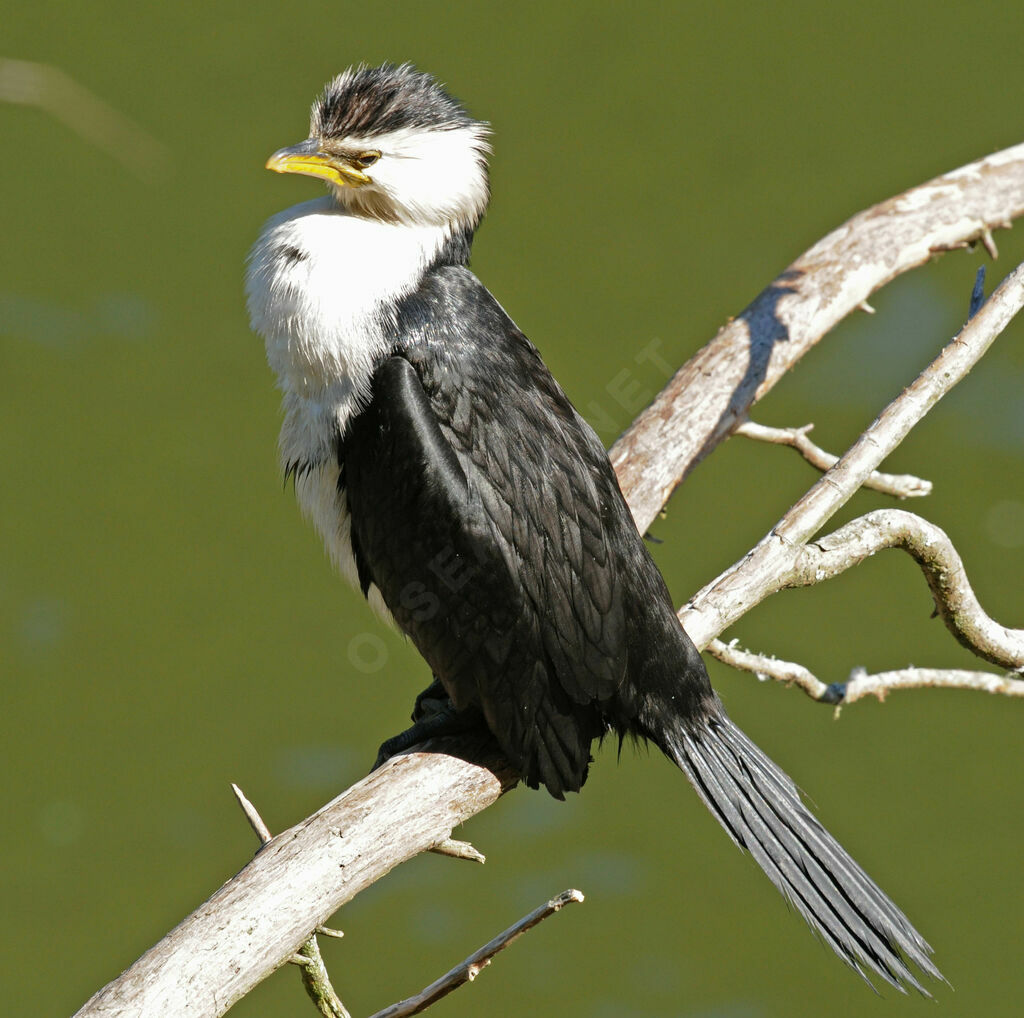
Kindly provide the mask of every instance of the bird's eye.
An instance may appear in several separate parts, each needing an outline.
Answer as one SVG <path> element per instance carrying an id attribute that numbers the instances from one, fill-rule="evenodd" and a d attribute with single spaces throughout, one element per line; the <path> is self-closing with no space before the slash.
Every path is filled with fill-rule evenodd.
<path id="1" fill-rule="evenodd" d="M 366 168 L 376 163 L 381 158 L 381 152 L 377 151 L 370 151 L 359 154 L 354 161 L 362 168 Z"/>

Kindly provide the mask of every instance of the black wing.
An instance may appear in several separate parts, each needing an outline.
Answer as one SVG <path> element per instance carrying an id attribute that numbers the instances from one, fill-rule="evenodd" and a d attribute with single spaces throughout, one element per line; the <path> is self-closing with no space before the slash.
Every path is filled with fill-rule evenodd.
<path id="1" fill-rule="evenodd" d="M 586 777 L 591 741 L 604 732 L 609 705 L 622 687 L 629 661 L 618 535 L 624 530 L 640 543 L 603 448 L 548 373 L 536 351 L 468 270 L 449 268 L 434 272 L 404 310 L 400 351 L 378 367 L 368 407 L 353 421 L 340 449 L 352 525 L 352 538 L 364 585 L 376 584 L 400 628 L 409 635 L 459 708 L 478 705 L 506 754 L 532 787 L 542 782 L 555 796 L 580 787 Z"/>

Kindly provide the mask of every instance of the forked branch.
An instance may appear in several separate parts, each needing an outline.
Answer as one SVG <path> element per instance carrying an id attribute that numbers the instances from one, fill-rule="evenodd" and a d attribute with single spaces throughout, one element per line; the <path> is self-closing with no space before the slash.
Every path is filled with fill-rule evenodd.
<path id="1" fill-rule="evenodd" d="M 773 444 L 789 446 L 797 451 L 811 465 L 822 471 L 828 470 L 838 462 L 839 457 L 820 448 L 807 436 L 814 425 L 809 424 L 801 427 L 778 428 L 766 426 L 747 419 L 735 429 L 734 434 L 753 440 Z M 933 487 L 930 481 L 907 474 L 898 475 L 872 471 L 864 482 L 864 487 L 899 498 L 922 497 L 929 495 Z"/>
<path id="2" fill-rule="evenodd" d="M 1016 267 L 959 333 L 909 387 L 890 403 L 841 459 L 789 510 L 764 539 L 743 558 L 702 589 L 679 613 L 682 623 L 698 648 L 703 647 L 766 597 L 789 586 L 800 585 L 803 576 L 797 564 L 808 553 L 807 544 L 860 487 L 934 405 L 964 377 L 1024 305 L 1024 265 Z M 950 585 L 950 577 L 938 581 L 941 589 Z M 996 634 L 988 633 L 989 642 Z"/>

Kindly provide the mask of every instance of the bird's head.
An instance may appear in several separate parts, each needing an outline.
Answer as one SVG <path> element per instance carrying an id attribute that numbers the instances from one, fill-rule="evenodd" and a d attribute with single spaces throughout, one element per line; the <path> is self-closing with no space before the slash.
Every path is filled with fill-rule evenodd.
<path id="1" fill-rule="evenodd" d="M 328 83 L 312 107 L 309 139 L 278 151 L 267 161 L 267 168 L 280 172 L 309 175 L 326 180 L 339 204 L 353 213 L 388 221 L 424 225 L 450 225 L 455 229 L 472 232 L 480 222 L 489 200 L 487 166 L 489 124 L 475 120 L 435 79 L 408 64 L 350 68 Z"/>

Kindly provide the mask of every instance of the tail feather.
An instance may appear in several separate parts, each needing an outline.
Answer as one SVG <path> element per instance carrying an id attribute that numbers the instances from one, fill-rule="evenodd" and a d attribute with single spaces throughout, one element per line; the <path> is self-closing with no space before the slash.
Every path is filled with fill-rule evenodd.
<path id="1" fill-rule="evenodd" d="M 701 797 L 737 845 L 750 852 L 765 873 L 814 930 L 849 965 L 870 983 L 870 972 L 903 992 L 908 985 L 930 997 L 906 962 L 910 961 L 931 978 L 943 979 L 929 957 L 932 949 L 895 905 L 805 807 L 793 782 L 723 714 L 688 726 L 655 740 L 669 757 L 683 770 Z"/>

